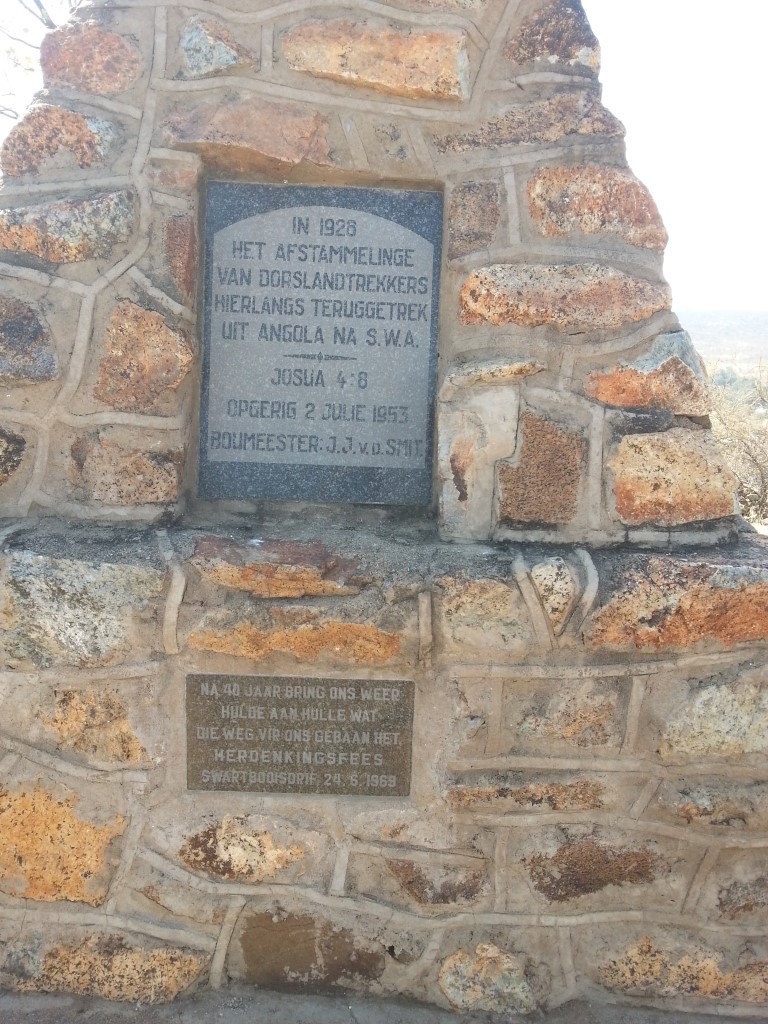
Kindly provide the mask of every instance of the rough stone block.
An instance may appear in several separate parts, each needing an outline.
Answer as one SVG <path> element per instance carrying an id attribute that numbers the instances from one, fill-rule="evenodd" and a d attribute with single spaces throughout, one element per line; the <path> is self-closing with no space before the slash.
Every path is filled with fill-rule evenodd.
<path id="1" fill-rule="evenodd" d="M 135 200 L 132 192 L 122 191 L 80 200 L 61 201 L 0 211 L 0 250 L 36 256 L 45 261 L 56 264 L 66 264 L 112 255 L 115 246 L 130 239 L 135 223 Z"/>
<path id="2" fill-rule="evenodd" d="M 130 723 L 128 704 L 116 691 L 108 689 L 86 691 L 65 688 L 55 691 L 55 711 L 50 715 L 38 712 L 41 724 L 56 738 L 59 751 L 70 751 L 91 760 L 113 764 L 138 764 L 147 762 L 149 755 Z"/>
<path id="3" fill-rule="evenodd" d="M 446 659 L 491 661 L 495 658 L 523 657 L 534 643 L 533 632 L 525 602 L 514 582 L 495 579 L 467 579 L 456 576 L 439 578 L 435 582 L 433 610 L 435 636 L 441 656 Z"/>
<path id="4" fill-rule="evenodd" d="M 687 333 L 679 332 L 657 337 L 645 355 L 616 365 L 607 370 L 593 371 L 587 379 L 585 386 L 586 394 L 608 405 L 617 407 L 663 409 L 676 415 L 696 417 L 709 415 L 711 403 L 704 364 L 695 350 Z"/>
<path id="5" fill-rule="evenodd" d="M 737 479 L 724 462 L 710 432 L 676 427 L 662 433 L 626 435 L 616 444 L 606 465 L 612 474 L 616 511 L 622 523 L 632 526 L 651 524 L 662 527 L 667 527 L 730 516 L 737 513 Z"/>
<path id="6" fill-rule="evenodd" d="M 385 946 L 365 938 L 357 927 L 354 931 L 322 916 L 282 911 L 270 912 L 244 911 L 233 936 L 228 964 L 228 972 L 231 977 L 269 989 L 330 992 L 364 983 L 374 983 L 383 973 L 386 961 Z"/>
<path id="7" fill-rule="evenodd" d="M 137 82 L 142 73 L 143 63 L 141 54 L 135 43 L 128 37 L 104 30 L 94 23 L 75 24 L 71 23 L 50 32 L 44 39 L 41 46 L 40 59 L 46 88 L 62 87 L 100 95 L 109 96 L 123 92 Z"/>
<path id="8" fill-rule="evenodd" d="M 634 246 L 664 251 L 668 237 L 657 208 L 647 188 L 627 169 L 594 165 L 545 167 L 535 172 L 528 181 L 528 206 L 534 226 L 540 234 L 549 237 L 566 237 L 573 234 L 598 235 L 611 239 L 617 237 Z"/>
<path id="9" fill-rule="evenodd" d="M 225 25 L 217 20 L 198 16 L 191 19 L 184 24 L 180 37 L 180 52 L 182 63 L 181 77 L 193 79 L 214 75 L 225 71 L 251 68 L 259 63 L 250 52 L 234 39 L 233 35 Z"/>
<path id="10" fill-rule="evenodd" d="M 615 807 L 617 802 L 612 779 L 602 776 L 573 773 L 541 773 L 498 771 L 489 770 L 473 775 L 467 774 L 451 779 L 445 791 L 446 801 L 454 811 L 497 814 L 518 814 L 562 812 L 595 811 Z"/>
<path id="11" fill-rule="evenodd" d="M 57 356 L 51 340 L 49 330 L 33 307 L 17 299 L 0 296 L 0 380 L 4 384 L 31 384 L 57 379 L 59 372 Z"/>
<path id="12" fill-rule="evenodd" d="M 697 777 L 663 781 L 646 812 L 646 817 L 668 821 L 674 823 L 728 830 L 768 831 L 768 783 L 761 781 L 747 781 L 736 779 L 712 777 Z"/>
<path id="13" fill-rule="evenodd" d="M 581 585 L 579 575 L 575 568 L 561 557 L 557 556 L 538 563 L 532 567 L 530 575 L 555 636 L 561 635 L 581 594 Z"/>
<path id="14" fill-rule="evenodd" d="M 474 951 L 462 949 L 443 960 L 440 966 L 439 979 L 440 988 L 454 1009 L 471 1012 L 511 1013 L 527 1014 L 536 1010 L 536 1000 L 525 973 L 525 961 L 491 943 L 481 943 L 476 946 Z"/>
<path id="15" fill-rule="evenodd" d="M 166 145 L 171 147 L 199 153 L 208 167 L 227 171 L 257 171 L 281 175 L 303 162 L 324 166 L 331 165 L 327 121 L 321 114 L 297 105 L 268 103 L 254 97 L 236 98 L 218 103 L 204 102 L 189 110 L 182 109 L 170 115 L 164 123 Z"/>
<path id="16" fill-rule="evenodd" d="M 350 896 L 367 896 L 416 913 L 433 914 L 452 912 L 471 906 L 476 908 L 487 896 L 490 888 L 486 862 L 480 858 L 473 859 L 445 858 L 432 853 L 429 860 L 415 860 L 407 855 L 407 851 L 395 848 L 382 851 L 382 855 L 352 854 L 347 877 L 347 891 Z"/>
<path id="17" fill-rule="evenodd" d="M 415 607 L 412 599 L 388 601 L 376 592 L 366 592 L 358 596 L 308 604 L 271 605 L 265 602 L 233 604 L 223 610 L 206 613 L 191 629 L 186 642 L 194 650 L 225 654 L 260 662 L 277 659 L 292 665 L 299 663 L 364 666 L 412 664 L 416 657 L 418 637 Z"/>
<path id="18" fill-rule="evenodd" d="M 381 25 L 376 26 L 344 20 L 309 20 L 292 27 L 281 36 L 283 53 L 291 69 L 349 84 L 409 98 L 466 100 L 469 93 L 469 63 L 464 32 L 447 29 L 425 32 L 412 27 L 406 32 Z"/>
<path id="19" fill-rule="evenodd" d="M 593 92 L 575 92 L 559 93 L 550 98 L 512 106 L 504 113 L 479 124 L 476 128 L 435 138 L 434 144 L 438 152 L 446 156 L 453 156 L 482 149 L 495 150 L 510 146 L 537 145 L 556 142 L 566 137 L 574 136 L 619 138 L 624 134 L 623 125 L 600 104 L 598 96 Z"/>
<path id="20" fill-rule="evenodd" d="M 607 909 L 616 910 L 655 906 L 665 910 L 682 905 L 700 859 L 700 852 L 679 841 L 589 824 L 571 824 L 533 830 L 524 838 L 515 837 L 507 854 L 508 872 L 507 887 L 516 909 L 531 912 L 530 886 L 537 895 L 536 904 L 556 908 L 566 906 L 584 911 Z"/>
<path id="21" fill-rule="evenodd" d="M 92 564 L 76 560 L 42 557 L 23 550 L 7 558 L 4 576 L 4 600 L 0 649 L 7 664 L 17 667 L 29 666 L 48 667 L 55 664 L 84 667 L 118 663 L 135 654 L 134 644 L 140 650 L 152 650 L 153 608 L 164 584 L 164 574 L 153 569 L 129 565 Z"/>
<path id="22" fill-rule="evenodd" d="M 584 971 L 596 982 L 616 993 L 651 999 L 662 997 L 683 997 L 689 1007 L 694 999 L 709 1000 L 721 1007 L 730 1007 L 737 1003 L 764 1004 L 768 999 L 768 950 L 763 939 L 752 939 L 746 944 L 743 936 L 714 935 L 708 931 L 706 941 L 689 931 L 620 929 L 613 926 L 610 932 L 589 930 L 579 936 L 578 961 L 584 964 Z"/>
<path id="23" fill-rule="evenodd" d="M 768 569 L 736 564 L 714 564 L 657 556 L 639 556 L 627 560 L 608 590 L 604 603 L 593 619 L 589 635 L 593 646 L 630 650 L 660 650 L 706 646 L 729 649 L 738 643 L 768 641 Z"/>
<path id="24" fill-rule="evenodd" d="M 211 955 L 182 947 L 165 946 L 132 936 L 129 942 L 121 935 L 63 926 L 54 929 L 46 928 L 45 932 L 28 929 L 20 938 L 6 946 L 4 959 L 0 964 L 0 978 L 5 988 L 18 992 L 69 993 L 137 1004 L 155 1004 L 169 1002 L 191 985 L 208 966 Z"/>
<path id="25" fill-rule="evenodd" d="M 33 901 L 72 901 L 98 907 L 105 901 L 111 876 L 118 863 L 114 841 L 124 833 L 126 822 L 120 815 L 103 824 L 80 817 L 76 810 L 77 798 L 71 794 L 54 794 L 38 783 L 20 786 L 12 791 L 0 789 L 0 888 L 5 894 Z"/>
<path id="26" fill-rule="evenodd" d="M 722 850 L 718 856 L 715 866 L 706 879 L 696 906 L 696 912 L 710 921 L 720 919 L 725 923 L 732 922 L 744 926 L 761 927 L 768 911 L 768 851 L 759 848 L 751 850 Z"/>
<path id="27" fill-rule="evenodd" d="M 185 300 L 190 301 L 194 299 L 196 289 L 198 254 L 197 234 L 193 218 L 188 216 L 173 216 L 164 221 L 163 228 L 163 248 L 165 259 L 174 282 Z"/>
<path id="28" fill-rule="evenodd" d="M 82 491 L 86 499 L 109 505 L 128 506 L 175 503 L 179 494 L 183 450 L 141 450 L 126 448 L 97 432 L 79 436 L 71 446 L 70 478 L 75 487 Z"/>
<path id="29" fill-rule="evenodd" d="M 11 430 L 0 428 L 0 486 L 8 481 L 17 471 L 21 465 L 27 445 L 26 439 L 21 435 Z"/>
<path id="30" fill-rule="evenodd" d="M 524 327 L 554 326 L 560 333 L 609 330 L 645 319 L 660 311 L 670 309 L 671 295 L 666 283 L 643 280 L 607 266 L 591 263 L 566 265 L 498 264 L 476 270 L 466 279 L 460 294 L 459 320 L 464 325 L 487 324 L 498 326 L 514 324 Z"/>
<path id="31" fill-rule="evenodd" d="M 438 469 L 441 531 L 446 538 L 483 540 L 489 538 L 491 532 L 496 461 L 514 451 L 518 417 L 519 399 L 516 389 L 504 386 L 481 386 L 505 382 L 505 378 L 522 380 L 535 364 L 514 365 L 499 362 L 491 365 L 479 364 L 469 368 L 465 377 L 457 370 L 457 375 L 445 382 L 442 392 L 454 399 L 450 403 L 440 402 L 438 409 Z"/>
<path id="32" fill-rule="evenodd" d="M 500 187 L 495 181 L 472 181 L 459 184 L 451 191 L 448 216 L 449 232 L 448 256 L 451 260 L 487 247 L 493 243 L 500 220 Z"/>
<path id="33" fill-rule="evenodd" d="M 153 411 L 162 394 L 177 389 L 190 369 L 194 358 L 194 351 L 186 333 L 170 326 L 162 315 L 126 300 L 114 307 L 105 332 L 103 357 L 100 364 L 99 378 L 94 390 L 95 398 L 120 411 L 141 412 Z"/>
<path id="34" fill-rule="evenodd" d="M 664 678 L 654 682 L 646 702 L 641 743 L 657 751 L 663 761 L 674 763 L 708 760 L 718 761 L 739 758 L 748 763 L 756 757 L 761 761 L 768 753 L 768 688 L 763 670 L 744 667 L 739 671 L 723 671 L 720 675 L 709 678 L 694 678 L 674 687 Z"/>
<path id="35" fill-rule="evenodd" d="M 580 0 L 551 0 L 534 14 L 524 20 L 518 31 L 507 43 L 504 54 L 508 60 L 521 64 L 540 62 L 557 69 L 564 67 L 574 68 L 582 73 L 586 70 L 597 73 L 600 67 L 600 50 L 598 41 L 591 29 Z"/>
<path id="36" fill-rule="evenodd" d="M 504 687 L 502 750 L 545 755 L 572 755 L 577 748 L 598 751 L 606 756 L 619 751 L 623 740 L 628 691 L 621 680 L 609 677 L 582 679 L 509 680 Z"/>
<path id="37" fill-rule="evenodd" d="M 41 104 L 31 108 L 11 130 L 3 143 L 0 160 L 4 176 L 9 177 L 31 174 L 53 167 L 65 169 L 70 166 L 88 168 L 101 165 L 115 137 L 115 127 L 111 122 L 48 104 Z"/>
<path id="38" fill-rule="evenodd" d="M 261 819 L 256 816 L 226 816 L 185 836 L 175 856 L 190 869 L 216 880 L 254 884 L 267 881 L 271 883 L 308 884 L 327 881 L 330 872 L 328 840 L 316 833 L 302 832 L 273 819 Z"/>
<path id="39" fill-rule="evenodd" d="M 247 592 L 260 598 L 293 598 L 327 596 L 350 596 L 358 594 L 363 584 L 370 581 L 356 561 L 333 554 L 319 542 L 308 543 L 265 540 L 256 547 L 242 547 L 228 540 L 211 536 L 197 539 L 191 562 L 204 579 L 212 584 Z"/>
<path id="40" fill-rule="evenodd" d="M 513 525 L 521 523 L 567 524 L 577 516 L 587 449 L 587 444 L 581 432 L 570 429 L 527 410 L 521 417 L 519 452 L 513 460 L 500 461 L 496 468 L 498 510 L 497 518 L 500 525 Z"/>

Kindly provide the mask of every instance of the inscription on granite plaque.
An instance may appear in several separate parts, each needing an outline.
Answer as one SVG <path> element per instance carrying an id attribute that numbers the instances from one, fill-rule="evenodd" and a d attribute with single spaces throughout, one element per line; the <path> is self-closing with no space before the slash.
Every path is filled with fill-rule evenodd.
<path id="1" fill-rule="evenodd" d="M 431 500 L 442 194 L 432 191 L 259 185 L 213 181 L 207 185 L 205 232 L 204 346 L 198 493 L 205 498 L 276 498 L 388 504 L 427 504 Z"/>
<path id="2" fill-rule="evenodd" d="M 193 674 L 186 677 L 187 789 L 292 794 L 335 794 L 368 796 L 407 796 L 410 791 L 414 683 L 410 681 Z"/>

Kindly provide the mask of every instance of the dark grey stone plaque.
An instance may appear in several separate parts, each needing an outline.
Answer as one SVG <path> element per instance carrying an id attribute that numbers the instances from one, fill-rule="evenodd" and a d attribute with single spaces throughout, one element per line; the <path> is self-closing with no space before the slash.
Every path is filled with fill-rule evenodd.
<path id="1" fill-rule="evenodd" d="M 428 504 L 432 496 L 433 432 L 443 195 L 433 191 L 259 185 L 212 181 L 207 184 L 204 277 L 204 349 L 198 494 L 204 498 L 268 498 L 385 504 Z"/>
<path id="2" fill-rule="evenodd" d="M 373 796 L 407 796 L 410 791 L 414 683 L 407 681 L 195 674 L 186 676 L 187 764 L 187 789 L 196 790 Z"/>

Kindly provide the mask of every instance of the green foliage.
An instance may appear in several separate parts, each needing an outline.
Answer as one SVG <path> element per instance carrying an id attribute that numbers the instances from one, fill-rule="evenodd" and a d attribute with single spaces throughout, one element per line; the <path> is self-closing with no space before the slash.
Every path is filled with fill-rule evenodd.
<path id="1" fill-rule="evenodd" d="M 725 458 L 739 481 L 739 499 L 742 513 L 750 522 L 768 524 L 768 372 L 761 365 L 754 377 L 744 377 L 727 368 L 717 370 L 712 377 L 712 395 L 713 399 L 712 428 Z"/>

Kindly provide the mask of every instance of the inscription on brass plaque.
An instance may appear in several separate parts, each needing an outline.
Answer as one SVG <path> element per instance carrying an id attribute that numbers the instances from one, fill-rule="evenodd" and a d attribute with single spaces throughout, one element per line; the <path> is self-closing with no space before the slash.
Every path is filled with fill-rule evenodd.
<path id="1" fill-rule="evenodd" d="M 371 796 L 407 796 L 410 791 L 414 683 L 410 681 L 193 674 L 186 677 L 187 789 L 292 794 L 302 793 Z"/>

